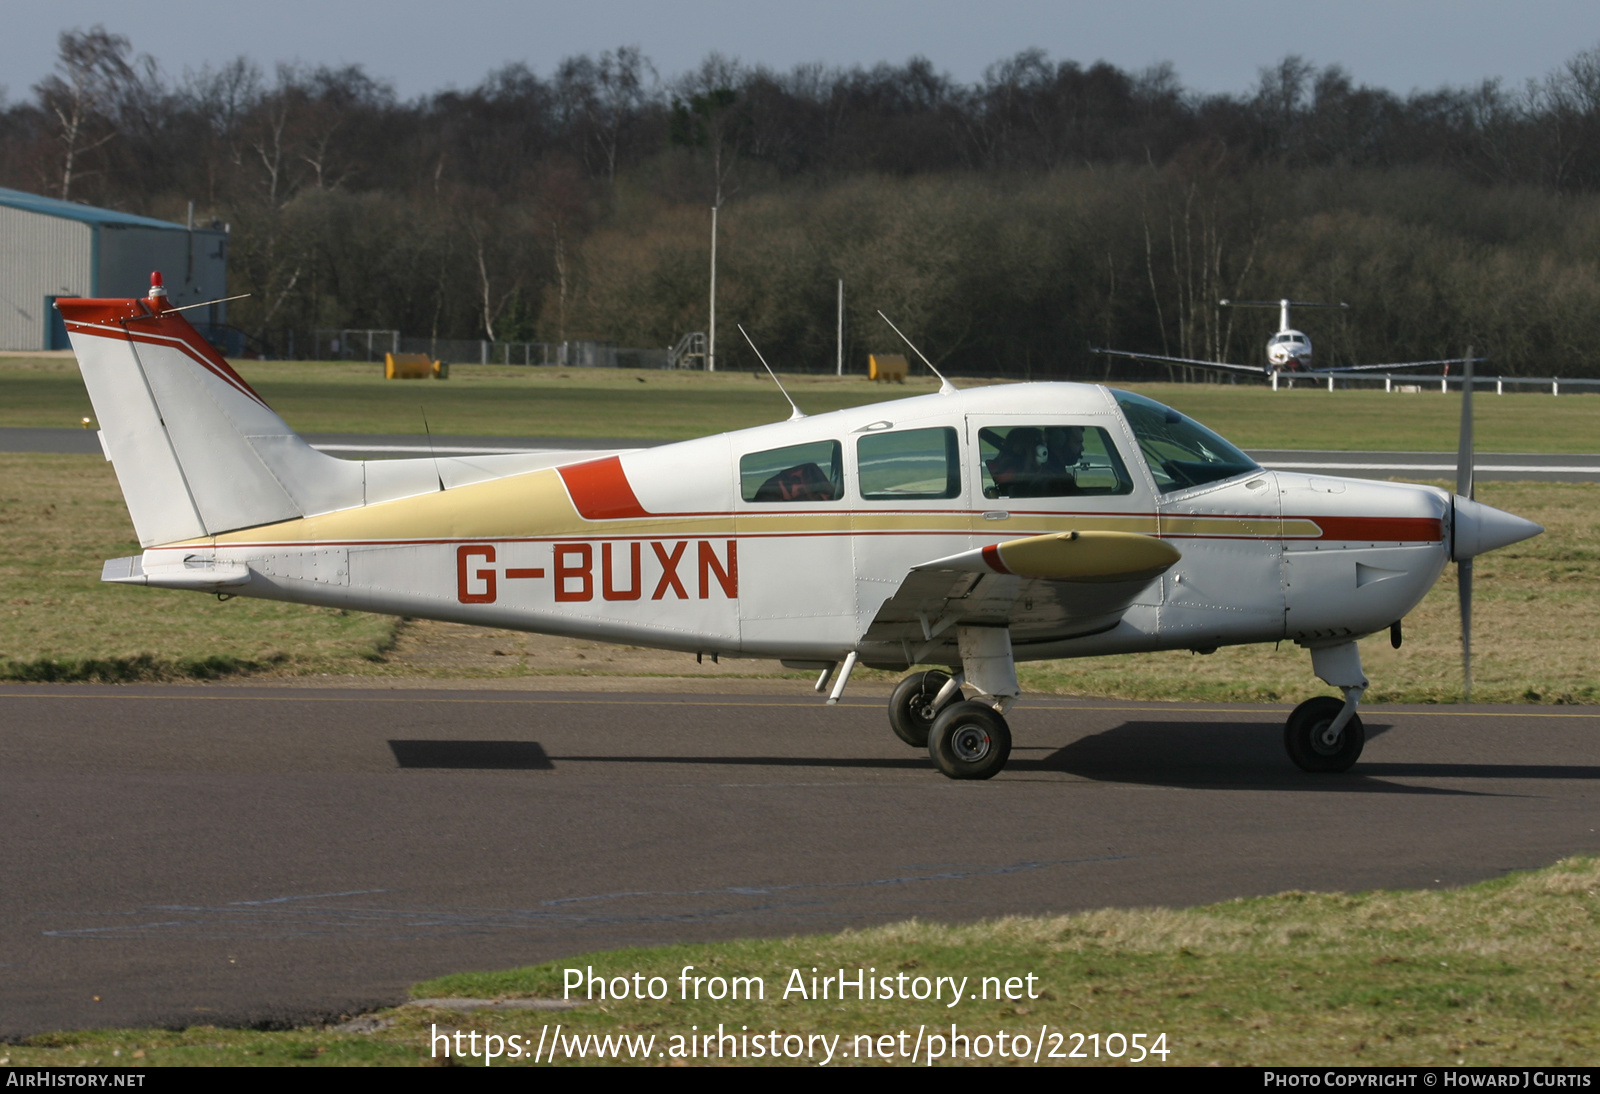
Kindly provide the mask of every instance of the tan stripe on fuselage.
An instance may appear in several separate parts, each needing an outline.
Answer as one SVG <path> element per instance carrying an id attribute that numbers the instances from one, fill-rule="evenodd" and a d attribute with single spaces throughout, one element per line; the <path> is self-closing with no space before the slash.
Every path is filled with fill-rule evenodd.
<path id="1" fill-rule="evenodd" d="M 1014 535 L 1089 530 L 1157 534 L 1155 515 L 1013 513 L 1006 522 L 984 520 L 980 513 L 942 511 L 860 512 L 838 509 L 817 512 L 673 514 L 616 520 L 590 521 L 578 515 L 557 470 L 546 469 L 451 489 L 219 535 L 214 540 L 218 546 L 301 543 L 397 542 L 645 535 L 675 536 L 790 535 L 881 532 Z"/>

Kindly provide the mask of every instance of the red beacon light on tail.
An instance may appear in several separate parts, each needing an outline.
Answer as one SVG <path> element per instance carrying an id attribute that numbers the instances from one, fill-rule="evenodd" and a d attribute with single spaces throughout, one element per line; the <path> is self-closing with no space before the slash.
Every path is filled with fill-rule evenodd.
<path id="1" fill-rule="evenodd" d="M 168 295 L 164 286 L 162 274 L 158 271 L 151 271 L 151 284 L 148 296 L 148 302 L 154 312 L 166 309 Z"/>

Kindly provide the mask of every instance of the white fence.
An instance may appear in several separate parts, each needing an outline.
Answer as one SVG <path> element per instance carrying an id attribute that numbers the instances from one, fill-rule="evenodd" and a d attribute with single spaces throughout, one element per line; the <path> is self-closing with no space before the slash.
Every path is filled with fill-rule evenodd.
<path id="1" fill-rule="evenodd" d="M 396 330 L 364 329 L 340 329 L 336 330 L 314 330 L 312 360 L 354 360 L 381 361 L 386 353 L 400 352 L 401 334 Z"/>
<path id="2" fill-rule="evenodd" d="M 1344 387 L 1356 386 L 1352 381 L 1373 385 L 1382 381 L 1385 391 L 1420 391 L 1434 389 L 1447 393 L 1452 385 L 1459 390 L 1466 378 L 1460 375 L 1379 374 L 1369 371 L 1330 370 L 1316 375 L 1287 373 L 1275 374 L 1273 380 L 1274 389 L 1283 384 L 1291 385 L 1296 381 L 1320 385 L 1325 380 L 1328 391 L 1334 391 L 1336 380 L 1344 381 Z M 1551 395 L 1559 397 L 1564 387 L 1570 393 L 1600 388 L 1600 380 L 1551 377 L 1473 376 L 1474 392 L 1493 386 L 1496 394 L 1504 394 L 1507 388 L 1548 388 Z"/>

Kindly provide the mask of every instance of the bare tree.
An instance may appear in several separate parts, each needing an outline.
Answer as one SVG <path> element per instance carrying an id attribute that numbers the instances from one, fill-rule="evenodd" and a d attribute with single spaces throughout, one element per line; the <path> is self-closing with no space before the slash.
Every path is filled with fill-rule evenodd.
<path id="1" fill-rule="evenodd" d="M 727 197 L 738 190 L 727 188 L 737 162 L 746 121 L 738 91 L 746 71 L 738 61 L 713 51 L 697 70 L 679 80 L 678 97 L 674 98 L 671 130 L 674 143 L 706 151 L 710 160 L 713 185 L 713 208 L 721 208 Z"/>
<path id="2" fill-rule="evenodd" d="M 62 146 L 59 176 L 59 197 L 69 201 L 74 180 L 85 173 L 79 162 L 82 156 L 114 139 L 118 134 L 116 101 L 138 82 L 138 75 L 128 59 L 132 47 L 127 37 L 110 33 L 98 24 L 89 31 L 63 31 L 58 38 L 57 72 L 35 86 L 36 94 L 58 125 L 57 137 Z"/>

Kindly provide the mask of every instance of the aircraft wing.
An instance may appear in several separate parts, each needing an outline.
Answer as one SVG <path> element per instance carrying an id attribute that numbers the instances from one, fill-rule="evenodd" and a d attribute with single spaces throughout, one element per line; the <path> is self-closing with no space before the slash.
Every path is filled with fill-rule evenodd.
<path id="1" fill-rule="evenodd" d="M 1224 371 L 1245 372 L 1259 375 L 1267 374 L 1270 370 L 1263 366 L 1252 366 L 1132 352 L 1090 347 L 1091 353 L 1122 357 L 1155 363 L 1174 364 L 1190 367 Z"/>
<path id="2" fill-rule="evenodd" d="M 1372 371 L 1383 370 L 1394 371 L 1444 365 L 1467 364 L 1468 358 L 1446 359 L 1380 364 L 1357 365 L 1331 369 L 1317 369 L 1307 370 L 1303 375 L 1334 372 L 1338 373 L 1354 371 Z M 1475 357 L 1470 359 L 1474 363 L 1486 362 L 1488 357 Z"/>
<path id="3" fill-rule="evenodd" d="M 958 626 L 1007 626 L 1014 645 L 1063 639 L 1110 629 L 1148 584 L 1182 557 L 1169 542 L 1136 533 L 1088 531 L 1033 536 L 979 548 L 912 567 L 894 594 L 882 604 L 861 642 L 863 663 L 913 663 L 955 656 Z"/>

